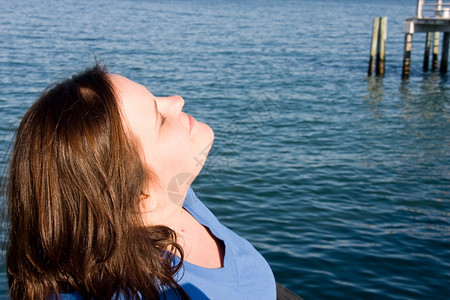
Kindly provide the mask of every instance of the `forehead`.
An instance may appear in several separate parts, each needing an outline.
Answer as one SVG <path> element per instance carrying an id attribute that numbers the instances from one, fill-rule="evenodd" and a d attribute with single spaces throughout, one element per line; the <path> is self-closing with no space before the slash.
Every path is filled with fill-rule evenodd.
<path id="1" fill-rule="evenodd" d="M 132 81 L 127 78 L 120 75 L 110 74 L 110 78 L 117 96 L 118 105 L 122 112 L 124 118 L 131 127 L 131 128 L 136 134 L 140 127 L 148 126 L 150 121 L 155 118 L 156 108 L 156 104 L 154 96 L 142 85 Z"/>
<path id="2" fill-rule="evenodd" d="M 147 96 L 154 98 L 152 94 L 142 85 L 138 83 L 134 82 L 127 78 L 123 76 L 115 74 L 109 74 L 110 78 L 116 92 L 121 99 L 121 100 L 125 100 L 131 98 L 139 98 Z"/>
<path id="3" fill-rule="evenodd" d="M 155 98 L 151 92 L 144 86 L 138 83 L 134 82 L 127 78 L 123 76 L 115 74 L 110 74 L 110 78 L 118 98 L 119 105 L 125 110 L 129 109 L 135 106 L 138 106 L 144 109 L 148 106 L 150 109 L 154 107 L 155 102 Z"/>

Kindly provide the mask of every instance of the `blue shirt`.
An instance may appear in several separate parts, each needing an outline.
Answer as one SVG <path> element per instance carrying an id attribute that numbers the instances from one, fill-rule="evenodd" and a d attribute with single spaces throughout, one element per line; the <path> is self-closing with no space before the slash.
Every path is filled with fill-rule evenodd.
<path id="1" fill-rule="evenodd" d="M 218 300 L 241 299 L 276 300 L 276 286 L 273 274 L 267 262 L 262 256 L 249 242 L 232 231 L 219 222 L 209 209 L 198 199 L 192 189 L 189 189 L 183 207 L 195 217 L 197 221 L 209 229 L 214 236 L 223 241 L 225 246 L 224 267 L 217 269 L 211 269 L 200 267 L 184 261 L 182 270 L 177 275 L 177 279 L 180 285 L 189 295 L 192 299 L 199 300 L 209 299 Z M 168 299 L 176 299 L 169 296 Z"/>
<path id="2" fill-rule="evenodd" d="M 214 236 L 223 241 L 225 248 L 224 263 L 222 268 L 212 269 L 200 267 L 184 261 L 182 269 L 177 273 L 175 278 L 193 300 L 227 300 L 231 299 L 236 300 L 240 299 L 271 300 L 276 300 L 276 286 L 273 274 L 267 262 L 262 256 L 249 242 L 232 231 L 219 222 L 213 214 L 197 197 L 191 187 L 188 191 L 183 207 L 196 218 L 197 221 L 209 229 Z M 61 300 L 75 300 L 82 299 L 78 293 L 61 294 Z M 178 298 L 173 291 L 166 291 L 166 297 L 170 300 Z M 176 263 L 180 262 L 176 259 Z"/>

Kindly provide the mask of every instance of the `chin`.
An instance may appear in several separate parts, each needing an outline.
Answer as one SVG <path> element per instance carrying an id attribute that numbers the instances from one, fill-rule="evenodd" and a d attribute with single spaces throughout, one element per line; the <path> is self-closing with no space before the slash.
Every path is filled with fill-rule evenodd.
<path id="1" fill-rule="evenodd" d="M 211 142 L 211 145 L 214 140 L 215 135 L 213 130 L 209 125 L 205 124 L 209 131 L 210 139 L 209 137 L 209 141 Z"/>
<path id="2" fill-rule="evenodd" d="M 214 132 L 210 126 L 204 123 L 203 122 L 201 130 L 199 133 L 199 140 L 201 140 L 201 144 L 205 146 L 204 147 L 207 145 L 211 145 L 212 146 L 214 139 L 215 135 Z"/>

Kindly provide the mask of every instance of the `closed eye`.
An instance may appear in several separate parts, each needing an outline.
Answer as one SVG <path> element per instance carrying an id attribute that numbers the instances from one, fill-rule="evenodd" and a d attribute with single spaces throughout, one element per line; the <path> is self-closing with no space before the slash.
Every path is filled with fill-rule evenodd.
<path id="1" fill-rule="evenodd" d="M 161 117 L 161 126 L 165 124 L 167 117 L 166 116 L 162 114 Z"/>

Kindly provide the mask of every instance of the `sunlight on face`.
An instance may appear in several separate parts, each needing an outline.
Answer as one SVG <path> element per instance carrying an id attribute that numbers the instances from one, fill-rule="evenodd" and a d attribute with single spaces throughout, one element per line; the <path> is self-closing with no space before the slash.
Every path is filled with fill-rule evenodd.
<path id="1" fill-rule="evenodd" d="M 110 75 L 118 97 L 125 122 L 141 143 L 145 162 L 158 176 L 160 186 L 168 192 L 184 193 L 203 167 L 208 153 L 214 139 L 214 134 L 212 130 L 207 124 L 197 121 L 191 116 L 183 112 L 184 99 L 179 96 L 163 97 L 156 97 L 143 86 L 119 75 Z M 181 187 L 180 181 L 184 181 Z M 176 187 L 172 184 L 176 182 Z M 174 187 L 178 191 L 173 191 Z"/>

